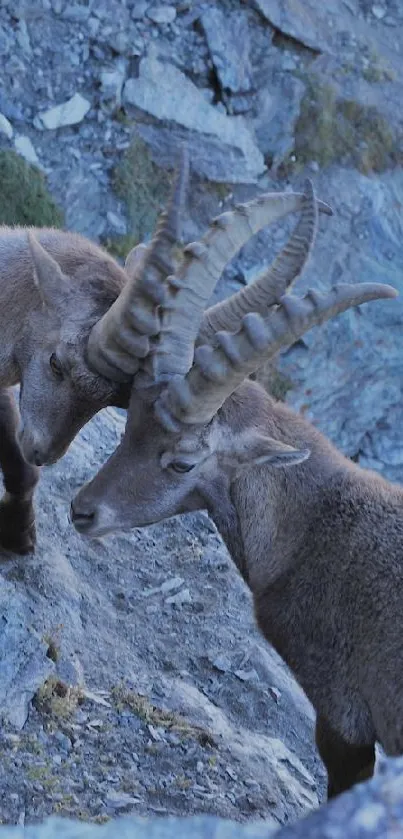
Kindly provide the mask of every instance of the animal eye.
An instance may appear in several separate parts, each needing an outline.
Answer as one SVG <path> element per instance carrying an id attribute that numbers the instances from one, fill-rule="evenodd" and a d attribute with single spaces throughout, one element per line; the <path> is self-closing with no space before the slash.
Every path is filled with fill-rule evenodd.
<path id="1" fill-rule="evenodd" d="M 49 362 L 52 372 L 57 378 L 62 379 L 63 377 L 63 370 L 62 366 L 55 353 L 52 353 Z"/>
<path id="2" fill-rule="evenodd" d="M 171 469 L 176 472 L 179 473 L 184 473 L 189 472 L 194 468 L 195 464 L 189 463 L 185 461 L 175 461 L 171 463 Z"/>

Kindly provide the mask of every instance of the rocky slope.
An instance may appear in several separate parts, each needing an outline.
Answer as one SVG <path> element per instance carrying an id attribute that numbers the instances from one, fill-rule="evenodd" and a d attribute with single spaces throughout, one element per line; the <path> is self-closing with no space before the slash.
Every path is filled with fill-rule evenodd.
<path id="1" fill-rule="evenodd" d="M 102 242 L 119 255 L 150 232 L 180 140 L 186 137 L 192 154 L 192 183 L 183 233 L 185 241 L 197 237 L 214 212 L 261 189 L 296 187 L 307 174 L 314 180 L 318 195 L 332 204 L 336 216 L 321 222 L 315 256 L 298 287 L 328 287 L 333 281 L 379 280 L 402 288 L 402 158 L 403 9 L 394 1 L 330 0 L 325 4 L 287 0 L 146 2 L 142 0 L 21 0 L 17 3 L 0 0 L 0 147 L 15 150 L 46 173 L 50 192 L 64 211 L 66 225 Z M 82 542 L 67 523 L 70 496 L 116 446 L 124 418 L 109 410 L 86 427 L 60 464 L 45 470 L 37 501 L 39 541 L 36 558 L 24 560 L 3 556 L 0 568 L 1 664 L 0 819 L 8 823 L 33 822 L 53 812 L 101 821 L 122 812 L 170 814 L 211 813 L 240 820 L 267 818 L 274 824 L 289 822 L 317 805 L 323 794 L 323 774 L 313 746 L 311 708 L 285 668 L 255 631 L 250 600 L 209 520 L 200 514 L 94 543 Z M 400 354 L 402 303 L 381 303 L 350 312 L 309 335 L 283 355 L 270 382 L 329 435 L 348 455 L 398 481 L 403 476 L 403 450 L 401 441 L 402 385 Z M 254 267 L 268 261 L 283 242 L 290 224 L 260 234 L 228 269 L 216 293 L 221 297 L 253 278 Z"/>
<path id="2" fill-rule="evenodd" d="M 121 817 L 101 826 L 57 817 L 48 818 L 41 824 L 31 825 L 26 828 L 11 826 L 0 827 L 1 839 L 50 839 L 57 835 L 61 839 L 114 839 L 118 833 L 123 839 L 186 839 L 190 835 L 194 839 L 343 839 L 347 835 L 352 839 L 386 839 L 392 836 L 400 835 L 403 822 L 402 794 L 403 762 L 401 758 L 388 760 L 383 763 L 377 776 L 369 782 L 358 785 L 352 790 L 290 826 L 277 828 L 265 821 L 254 821 L 241 825 L 212 816 L 168 817 Z"/>

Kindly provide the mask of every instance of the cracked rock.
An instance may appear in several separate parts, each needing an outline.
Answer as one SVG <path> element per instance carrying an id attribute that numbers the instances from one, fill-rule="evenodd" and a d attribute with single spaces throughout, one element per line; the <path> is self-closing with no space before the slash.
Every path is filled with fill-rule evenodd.
<path id="1" fill-rule="evenodd" d="M 115 106 L 120 106 L 121 102 L 121 94 L 126 75 L 126 65 L 123 59 L 115 63 L 115 66 L 108 69 L 103 70 L 100 75 L 101 91 L 106 100 L 114 100 Z"/>
<path id="2" fill-rule="evenodd" d="M 0 577 L 0 655 L 1 669 L 0 692 L 0 720 L 9 722 L 18 729 L 22 728 L 27 718 L 29 705 L 37 690 L 54 670 L 54 664 L 46 655 L 47 645 L 33 629 L 30 624 L 30 609 L 28 601 L 16 590 L 15 586 Z"/>
<path id="3" fill-rule="evenodd" d="M 316 51 L 326 50 L 328 46 L 326 27 L 322 25 L 320 12 L 315 1 L 308 0 L 254 0 L 254 4 L 270 24 L 284 34 L 294 38 L 302 44 Z"/>
<path id="4" fill-rule="evenodd" d="M 201 20 L 206 37 L 211 57 L 222 89 L 231 93 L 245 93 L 251 89 L 250 36 L 246 14 L 238 12 L 229 15 L 216 6 L 206 10 L 203 14 Z"/>

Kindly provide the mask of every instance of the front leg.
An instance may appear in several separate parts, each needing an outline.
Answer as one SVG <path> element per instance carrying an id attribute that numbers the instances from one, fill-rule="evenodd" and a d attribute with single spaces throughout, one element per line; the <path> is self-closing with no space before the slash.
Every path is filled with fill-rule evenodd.
<path id="1" fill-rule="evenodd" d="M 346 742 L 341 736 L 332 730 L 324 718 L 318 714 L 316 724 L 316 742 L 319 753 L 327 771 L 328 779 L 328 799 L 332 798 L 348 790 L 354 785 L 372 777 L 375 764 L 375 744 L 356 746 Z"/>
<path id="2" fill-rule="evenodd" d="M 25 461 L 17 441 L 16 435 L 19 423 L 19 416 L 13 393 L 9 390 L 0 390 L 0 466 L 3 474 L 5 493 L 0 502 L 0 548 L 22 555 L 34 552 L 36 539 L 35 518 L 33 503 L 34 490 L 39 479 L 39 469 Z"/>

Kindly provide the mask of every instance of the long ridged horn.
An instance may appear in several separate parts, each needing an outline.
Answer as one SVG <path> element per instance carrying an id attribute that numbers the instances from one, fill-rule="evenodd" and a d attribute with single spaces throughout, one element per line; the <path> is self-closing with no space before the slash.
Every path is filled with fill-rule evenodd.
<path id="1" fill-rule="evenodd" d="M 273 356 L 281 348 L 295 342 L 309 329 L 350 308 L 375 299 L 397 297 L 397 292 L 392 286 L 374 283 L 364 283 L 355 285 L 341 284 L 325 295 L 311 289 L 302 299 L 288 294 L 282 297 L 279 305 L 273 308 L 265 318 L 256 313 L 249 313 L 243 318 L 241 330 L 236 334 L 222 332 L 215 334 L 220 347 L 205 345 L 196 349 L 194 363 L 187 376 L 174 378 L 161 394 L 156 403 L 157 416 L 168 430 L 177 430 L 182 422 L 188 424 L 208 423 L 229 396 L 245 378 L 261 366 L 263 361 Z"/>
<path id="2" fill-rule="evenodd" d="M 215 333 L 222 331 L 237 332 L 244 316 L 249 312 L 257 312 L 263 316 L 267 314 L 269 307 L 279 302 L 280 298 L 293 284 L 305 267 L 314 244 L 318 221 L 318 207 L 312 181 L 306 180 L 304 195 L 300 218 L 289 240 L 271 265 L 263 270 L 251 285 L 241 290 L 227 299 L 211 307 L 205 311 L 196 341 L 196 346 L 214 343 Z"/>
<path id="3" fill-rule="evenodd" d="M 267 193 L 245 204 L 239 205 L 232 211 L 226 212 L 214 219 L 207 232 L 201 240 L 187 246 L 182 264 L 174 277 L 168 279 L 168 290 L 161 314 L 161 331 L 153 359 L 153 374 L 157 382 L 177 373 L 183 375 L 190 369 L 193 359 L 194 347 L 204 311 L 225 266 L 249 239 L 263 228 L 286 215 L 300 210 L 306 200 L 303 193 Z M 318 210 L 332 215 L 331 207 L 318 200 Z"/>
<path id="4" fill-rule="evenodd" d="M 189 166 L 187 149 L 183 147 L 179 166 L 167 208 L 161 215 L 153 238 L 145 253 L 141 268 L 134 276 L 130 277 L 118 298 L 102 318 L 94 326 L 89 337 L 87 352 L 89 365 L 106 378 L 120 382 L 128 381 L 137 373 L 142 359 L 146 357 L 150 350 L 149 338 L 158 334 L 160 329 L 160 321 L 157 309 L 164 302 L 166 277 L 173 273 L 172 248 L 178 241 L 181 214 L 187 186 Z"/>

